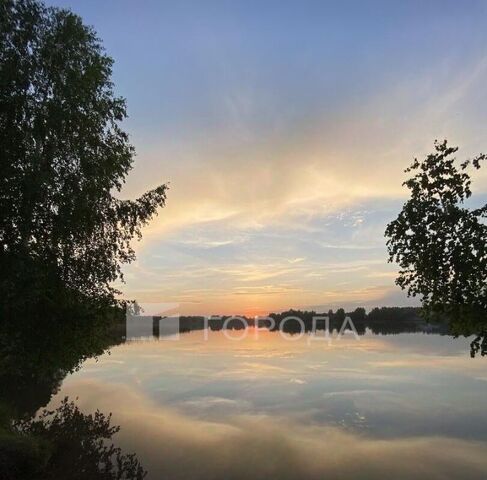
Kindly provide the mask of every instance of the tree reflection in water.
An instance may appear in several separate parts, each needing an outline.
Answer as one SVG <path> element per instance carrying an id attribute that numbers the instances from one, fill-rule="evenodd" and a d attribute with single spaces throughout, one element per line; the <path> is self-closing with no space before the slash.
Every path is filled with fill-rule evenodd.
<path id="1" fill-rule="evenodd" d="M 82 413 L 75 403 L 65 399 L 57 410 L 38 413 L 58 391 L 65 376 L 77 370 L 86 359 L 103 355 L 110 347 L 126 341 L 126 320 L 114 314 L 100 316 L 90 310 L 78 312 L 66 310 L 56 315 L 46 316 L 23 316 L 14 323 L 0 324 L 0 380 L 2 387 L 0 394 L 0 478 L 8 480 L 25 479 L 55 479 L 60 478 L 81 479 L 142 479 L 147 474 L 134 454 L 124 454 L 111 442 L 120 427 L 110 425 L 111 414 L 98 411 L 90 414 Z M 362 308 L 348 313 L 359 335 L 365 334 L 367 330 L 385 335 L 406 332 L 429 331 L 440 335 L 474 336 L 471 346 L 471 354 L 486 354 L 485 317 L 481 311 L 476 315 L 460 315 L 453 320 L 430 324 L 421 318 L 419 309 L 382 308 L 373 310 L 366 315 Z M 284 316 L 291 314 L 302 319 L 306 331 L 310 330 L 315 312 L 292 311 L 272 315 L 277 329 Z M 205 324 L 203 317 L 180 317 L 178 330 L 182 333 L 202 329 Z M 297 322 L 286 322 L 282 329 L 287 333 L 298 333 L 302 326 Z M 337 329 L 341 327 L 342 311 L 330 317 L 330 328 Z M 221 329 L 225 317 L 211 324 L 211 329 Z M 242 322 L 227 322 L 227 328 L 242 328 Z"/>
<path id="2" fill-rule="evenodd" d="M 122 454 L 121 449 L 108 442 L 119 430 L 119 426 L 110 426 L 111 415 L 106 416 L 98 410 L 93 414 L 84 415 L 74 403 L 65 398 L 58 409 L 52 411 L 44 410 L 42 414 L 36 418 L 25 421 L 14 422 L 12 430 L 17 434 L 19 441 L 35 442 L 33 448 L 20 453 L 21 458 L 9 457 L 4 464 L 8 469 L 11 478 L 31 477 L 33 473 L 48 479 L 68 478 L 74 480 L 81 479 L 143 479 L 146 473 L 134 454 Z"/>
<path id="3" fill-rule="evenodd" d="M 134 454 L 125 454 L 110 441 L 119 430 L 119 426 L 110 426 L 111 416 L 98 411 L 92 414 L 82 413 L 74 402 L 65 398 L 57 410 L 37 412 L 46 406 L 66 375 L 78 369 L 85 359 L 103 354 L 111 346 L 121 343 L 124 338 L 123 321 L 113 316 L 97 316 L 71 312 L 62 322 L 57 315 L 39 322 L 39 316 L 26 317 L 16 322 L 14 330 L 3 324 L 0 335 L 0 380 L 2 387 L 0 394 L 0 478 L 7 480 L 28 479 L 57 479 L 64 478 L 84 480 L 141 479 L 147 474 Z"/>

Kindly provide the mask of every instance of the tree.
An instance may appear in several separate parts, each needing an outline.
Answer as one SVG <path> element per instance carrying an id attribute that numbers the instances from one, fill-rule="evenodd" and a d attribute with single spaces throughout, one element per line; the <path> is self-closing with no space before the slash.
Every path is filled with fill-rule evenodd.
<path id="1" fill-rule="evenodd" d="M 141 227 L 149 221 L 165 203 L 167 185 L 160 185 L 134 201 L 122 200 L 117 197 L 134 160 L 134 150 L 120 124 L 126 116 L 125 100 L 115 95 L 111 78 L 113 61 L 105 52 L 95 32 L 76 15 L 67 10 L 47 7 L 35 0 L 0 0 L 0 286 L 3 306 L 29 302 L 56 302 L 62 289 L 86 299 L 93 299 L 113 304 L 116 292 L 112 285 L 115 280 L 123 278 L 120 266 L 136 258 L 130 240 L 141 236 Z"/>
<path id="2" fill-rule="evenodd" d="M 411 197 L 404 205 L 397 218 L 387 226 L 386 232 L 389 260 L 399 263 L 400 271 L 396 283 L 411 296 L 420 295 L 426 314 L 437 314 L 452 317 L 474 316 L 485 321 L 487 306 L 487 205 L 474 209 L 465 208 L 464 202 L 472 195 L 469 167 L 480 168 L 480 164 L 487 156 L 483 153 L 471 160 L 466 160 L 458 165 L 454 156 L 459 148 L 448 146 L 446 140 L 440 143 L 435 141 L 435 151 L 422 161 L 415 160 L 406 172 L 414 175 L 403 184 L 410 190 Z"/>
<path id="3" fill-rule="evenodd" d="M 361 307 L 357 307 L 354 311 L 349 314 L 349 315 L 353 322 L 365 322 L 367 317 L 365 308 Z"/>
<path id="4" fill-rule="evenodd" d="M 109 442 L 121 427 L 111 425 L 111 415 L 105 415 L 98 410 L 93 414 L 83 414 L 75 403 L 69 401 L 66 396 L 56 410 L 43 410 L 37 417 L 24 421 L 14 422 L 11 431 L 0 440 L 0 473 L 4 479 L 35 478 L 49 480 L 64 478 L 75 480 L 141 480 L 148 474 L 141 465 L 135 454 L 124 454 L 120 448 Z"/>
<path id="5" fill-rule="evenodd" d="M 335 320 L 336 320 L 339 322 L 343 323 L 346 317 L 346 314 L 344 309 L 343 308 L 339 308 L 334 315 Z"/>

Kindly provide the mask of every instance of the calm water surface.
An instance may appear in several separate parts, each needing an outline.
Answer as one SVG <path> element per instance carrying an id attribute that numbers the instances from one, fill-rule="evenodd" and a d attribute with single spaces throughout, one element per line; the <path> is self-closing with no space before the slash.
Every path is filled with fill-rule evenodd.
<path id="1" fill-rule="evenodd" d="M 469 357 L 469 340 L 431 334 L 363 335 L 358 341 L 351 335 L 329 345 L 321 341 L 309 341 L 308 336 L 286 341 L 279 332 L 247 330 L 226 333 L 230 336 L 246 336 L 241 341 L 229 340 L 223 332 L 193 331 L 168 340 L 134 339 L 111 349 L 111 353 L 85 362 L 80 370 L 66 378 L 50 406 L 56 405 L 64 396 L 76 397 L 83 410 L 113 412 L 113 422 L 122 428 L 114 440 L 126 451 L 134 451 L 149 472 L 148 478 L 195 479 L 299 478 L 368 479 L 376 478 L 487 479 L 487 384 L 486 359 Z"/>

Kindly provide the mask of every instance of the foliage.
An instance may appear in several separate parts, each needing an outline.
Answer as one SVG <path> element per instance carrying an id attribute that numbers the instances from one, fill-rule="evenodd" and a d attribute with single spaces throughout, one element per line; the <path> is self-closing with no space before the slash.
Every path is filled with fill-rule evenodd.
<path id="1" fill-rule="evenodd" d="M 47 404 L 67 374 L 77 370 L 86 359 L 100 356 L 112 346 L 122 342 L 125 334 L 125 320 L 123 316 L 118 321 L 106 311 L 96 317 L 91 312 L 75 311 L 71 309 L 57 311 L 58 315 L 43 316 L 41 322 L 36 316 L 16 316 L 14 322 L 4 322 L 0 329 L 0 402 L 11 406 L 11 416 L 21 418 L 29 418 L 40 408 Z"/>
<path id="2" fill-rule="evenodd" d="M 435 141 L 435 151 L 422 161 L 415 160 L 406 172 L 414 175 L 403 184 L 410 190 L 411 197 L 404 205 L 397 218 L 387 226 L 386 232 L 389 260 L 399 263 L 400 271 L 396 283 L 411 296 L 421 296 L 426 314 L 432 316 L 445 314 L 451 318 L 468 315 L 468 311 L 484 312 L 484 321 L 487 308 L 487 205 L 474 209 L 465 208 L 464 202 L 472 195 L 469 167 L 480 168 L 480 164 L 487 156 L 482 154 L 471 160 L 467 160 L 458 165 L 454 156 L 458 148 L 449 146 L 446 140 L 440 143 Z"/>
<path id="3" fill-rule="evenodd" d="M 147 475 L 134 454 L 123 454 L 121 449 L 108 442 L 119 430 L 119 426 L 111 426 L 111 415 L 106 416 L 98 410 L 93 414 L 84 415 L 74 403 L 65 398 L 56 410 L 44 410 L 38 418 L 14 423 L 8 446 L 0 443 L 0 470 L 7 479 L 27 478 L 50 479 L 68 478 L 72 480 L 120 480 L 124 479 L 141 480 Z"/>
<path id="4" fill-rule="evenodd" d="M 130 240 L 141 236 L 141 227 L 148 222 L 166 202 L 166 184 L 146 193 L 135 201 L 121 200 L 116 196 L 121 190 L 134 159 L 134 150 L 120 124 L 126 116 L 125 100 L 115 95 L 111 78 L 113 61 L 105 52 L 94 31 L 83 24 L 79 17 L 67 10 L 45 7 L 42 3 L 32 0 L 0 0 L 0 285 L 3 305 L 13 308 L 17 304 L 42 302 L 46 304 L 57 302 L 57 295 L 64 289 L 78 301 L 89 299 L 113 304 L 116 292 L 112 285 L 117 279 L 123 279 L 120 266 L 136 258 Z"/>

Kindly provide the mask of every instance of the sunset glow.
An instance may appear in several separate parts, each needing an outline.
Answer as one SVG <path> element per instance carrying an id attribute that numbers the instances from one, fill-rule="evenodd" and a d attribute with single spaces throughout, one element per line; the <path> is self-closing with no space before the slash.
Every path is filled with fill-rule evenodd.
<path id="1" fill-rule="evenodd" d="M 150 302 L 180 302 L 182 313 L 246 313 L 297 308 L 410 304 L 394 283 L 395 266 L 388 264 L 383 235 L 386 223 L 394 218 L 405 197 L 403 171 L 413 158 L 430 152 L 435 138 L 449 138 L 465 158 L 485 149 L 486 128 L 485 117 L 487 70 L 486 32 L 482 20 L 487 7 L 486 2 L 471 2 L 467 10 L 461 2 L 377 2 L 367 3 L 311 2 L 306 7 L 288 2 L 242 2 L 237 5 L 195 2 L 171 3 L 150 2 L 142 8 L 130 2 L 74 2 L 63 0 L 55 5 L 73 7 L 98 32 L 115 61 L 114 77 L 118 92 L 127 98 L 130 118 L 125 125 L 137 150 L 136 165 L 122 193 L 129 199 L 162 182 L 170 182 L 167 206 L 144 232 L 144 240 L 136 246 L 138 261 L 126 269 L 125 297 Z M 487 177 L 475 178 L 479 202 L 486 196 Z"/>

